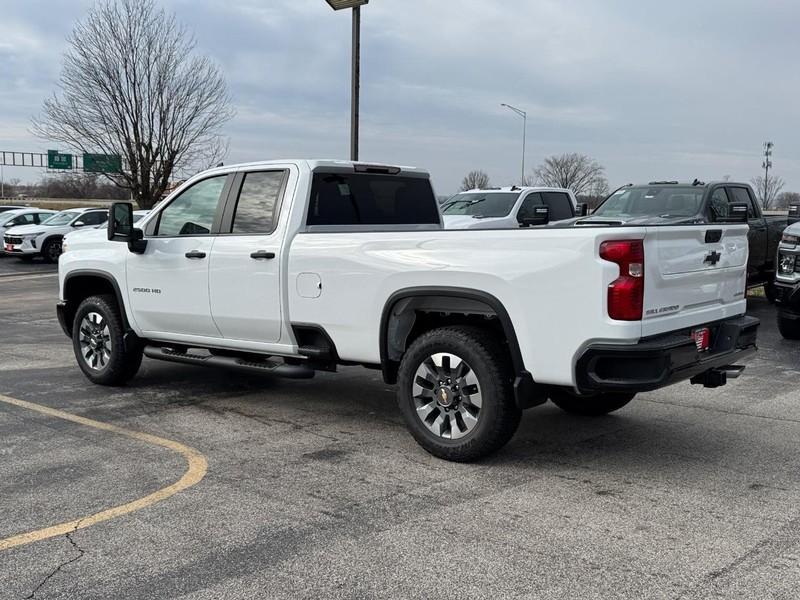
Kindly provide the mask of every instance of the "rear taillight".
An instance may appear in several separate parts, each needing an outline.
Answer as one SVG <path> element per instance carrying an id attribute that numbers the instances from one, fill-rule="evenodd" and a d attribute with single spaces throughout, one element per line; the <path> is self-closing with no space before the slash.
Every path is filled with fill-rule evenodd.
<path id="1" fill-rule="evenodd" d="M 619 266 L 620 276 L 608 286 L 608 314 L 611 319 L 625 321 L 637 321 L 642 319 L 643 311 L 644 281 L 644 249 L 642 240 L 616 240 L 603 242 L 600 246 L 600 257 Z"/>

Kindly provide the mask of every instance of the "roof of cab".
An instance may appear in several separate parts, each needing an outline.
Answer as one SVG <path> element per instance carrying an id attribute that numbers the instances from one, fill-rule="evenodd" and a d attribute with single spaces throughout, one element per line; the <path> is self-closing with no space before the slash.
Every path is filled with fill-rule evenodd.
<path id="1" fill-rule="evenodd" d="M 565 192 L 569 194 L 570 190 L 566 188 L 562 188 L 545 186 L 510 186 L 504 187 L 477 188 L 460 192 L 458 193 L 481 193 L 498 192 L 513 193 L 533 191 L 538 192 L 546 191 L 559 192 Z"/>
<path id="2" fill-rule="evenodd" d="M 208 174 L 216 172 L 222 173 L 233 172 L 244 169 L 248 170 L 256 168 L 267 168 L 278 165 L 295 164 L 305 164 L 312 171 L 317 169 L 334 168 L 339 169 L 351 167 L 355 169 L 355 166 L 399 169 L 401 173 L 411 173 L 429 175 L 429 171 L 411 166 L 396 165 L 366 161 L 356 161 L 329 159 L 285 159 L 279 160 L 261 161 L 220 166 L 203 172 L 203 174 Z"/>

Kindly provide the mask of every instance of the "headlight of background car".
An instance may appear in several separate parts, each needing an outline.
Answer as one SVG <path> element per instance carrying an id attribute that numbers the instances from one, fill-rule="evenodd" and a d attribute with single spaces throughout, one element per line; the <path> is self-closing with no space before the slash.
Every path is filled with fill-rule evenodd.
<path id="1" fill-rule="evenodd" d="M 797 245 L 800 241 L 800 236 L 792 235 L 788 234 L 784 234 L 781 241 L 786 244 L 793 245 Z"/>
<path id="2" fill-rule="evenodd" d="M 785 254 L 781 254 L 779 260 L 779 273 L 783 275 L 789 275 L 794 273 L 796 265 L 796 255 Z"/>
<path id="3" fill-rule="evenodd" d="M 34 239 L 39 236 L 44 232 L 36 232 L 34 233 L 26 233 L 21 236 L 24 239 Z"/>

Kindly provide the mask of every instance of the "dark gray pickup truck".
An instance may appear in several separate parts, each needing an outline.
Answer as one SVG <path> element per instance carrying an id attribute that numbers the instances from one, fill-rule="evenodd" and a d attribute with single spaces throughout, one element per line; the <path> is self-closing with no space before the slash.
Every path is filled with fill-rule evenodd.
<path id="1" fill-rule="evenodd" d="M 619 189 L 609 196 L 590 216 L 573 221 L 574 225 L 621 224 L 654 225 L 712 223 L 728 216 L 729 205 L 735 203 L 748 205 L 749 242 L 748 287 L 764 286 L 770 300 L 774 296 L 773 282 L 776 268 L 775 259 L 778 245 L 787 223 L 787 216 L 764 216 L 750 186 L 744 183 L 728 182 L 716 182 L 706 183 L 698 181 L 684 184 L 678 182 L 666 181 L 640 185 L 630 185 Z"/>

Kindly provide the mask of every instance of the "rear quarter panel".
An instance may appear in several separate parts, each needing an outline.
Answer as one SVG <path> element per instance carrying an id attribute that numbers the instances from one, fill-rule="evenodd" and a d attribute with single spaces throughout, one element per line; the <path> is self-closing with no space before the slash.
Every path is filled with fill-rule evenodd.
<path id="1" fill-rule="evenodd" d="M 599 243 L 608 239 L 643 239 L 645 229 L 568 228 L 546 230 L 395 232 L 365 233 L 300 233 L 292 240 L 288 266 L 289 314 L 290 322 L 322 325 L 334 341 L 341 359 L 374 364 L 380 363 L 380 322 L 388 300 L 396 292 L 415 287 L 452 287 L 488 292 L 503 304 L 513 323 L 525 365 L 537 382 L 561 385 L 574 385 L 574 364 L 586 345 L 597 342 L 632 344 L 641 337 L 641 324 L 608 320 L 606 307 L 607 285 L 618 276 L 618 266 L 598 259 Z M 321 294 L 315 298 L 301 297 L 296 282 L 301 274 L 317 274 L 322 282 Z"/>

